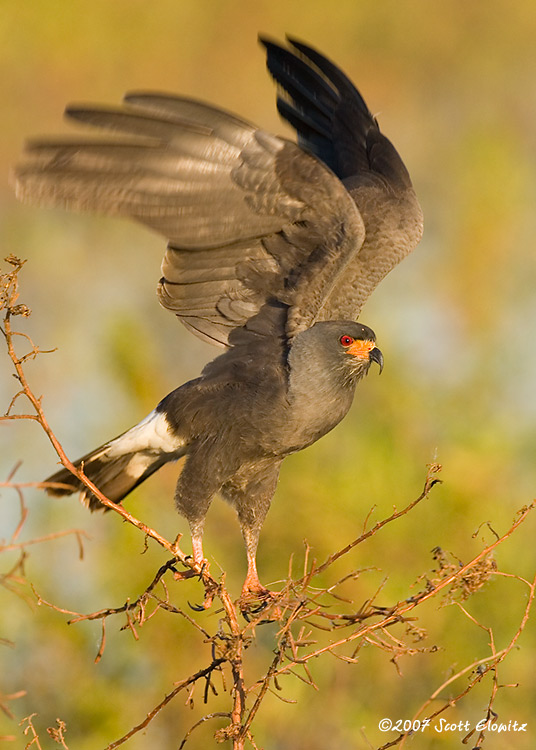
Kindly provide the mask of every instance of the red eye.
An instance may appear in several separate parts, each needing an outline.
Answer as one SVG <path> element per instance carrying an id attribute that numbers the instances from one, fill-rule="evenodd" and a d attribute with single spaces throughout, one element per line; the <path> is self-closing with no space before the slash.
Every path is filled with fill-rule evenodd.
<path id="1" fill-rule="evenodd" d="M 354 341 L 355 340 L 351 337 L 347 335 L 343 335 L 340 339 L 340 342 L 343 347 L 347 347 L 351 345 Z"/>

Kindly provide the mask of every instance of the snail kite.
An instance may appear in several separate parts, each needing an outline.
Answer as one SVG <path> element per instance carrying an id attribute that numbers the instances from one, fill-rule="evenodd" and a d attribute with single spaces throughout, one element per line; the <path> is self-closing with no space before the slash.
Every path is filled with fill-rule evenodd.
<path id="1" fill-rule="evenodd" d="M 342 421 L 350 407 L 357 382 L 366 374 L 372 361 L 384 364 L 372 330 L 356 321 L 364 303 L 381 279 L 414 248 L 422 235 L 422 214 L 407 171 L 392 143 L 383 135 L 359 92 L 343 72 L 319 52 L 292 38 L 286 48 L 262 37 L 269 72 L 278 84 L 278 112 L 297 132 L 297 144 L 264 131 L 230 113 L 191 98 L 144 91 L 128 93 L 119 107 L 68 106 L 66 116 L 85 126 L 110 132 L 107 138 L 43 139 L 29 142 L 14 177 L 18 196 L 27 202 L 131 217 L 164 235 L 168 240 L 157 297 L 194 335 L 225 349 L 196 378 L 171 392 L 137 425 L 75 462 L 109 499 L 119 504 L 128 493 L 166 463 L 187 455 L 175 492 L 176 506 L 190 524 L 194 561 L 203 561 L 202 530 L 213 495 L 219 493 L 236 508 L 247 551 L 248 567 L 243 598 L 267 595 L 257 576 L 255 557 L 260 530 L 274 494 L 282 459 L 316 441 Z M 93 511 L 104 506 L 65 468 L 47 480 L 67 487 L 48 491 L 56 495 L 79 493 Z"/>

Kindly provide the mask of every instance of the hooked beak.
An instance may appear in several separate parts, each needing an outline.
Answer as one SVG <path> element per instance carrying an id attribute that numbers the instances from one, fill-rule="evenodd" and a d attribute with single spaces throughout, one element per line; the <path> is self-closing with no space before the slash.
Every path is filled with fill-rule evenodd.
<path id="1" fill-rule="evenodd" d="M 369 360 L 375 362 L 379 365 L 380 371 L 380 375 L 384 365 L 384 361 L 382 353 L 377 347 L 375 347 L 369 351 Z"/>

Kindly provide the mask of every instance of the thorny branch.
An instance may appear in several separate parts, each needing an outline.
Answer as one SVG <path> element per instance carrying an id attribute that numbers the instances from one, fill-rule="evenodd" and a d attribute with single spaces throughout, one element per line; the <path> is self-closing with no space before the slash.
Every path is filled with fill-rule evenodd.
<path id="1" fill-rule="evenodd" d="M 513 575 L 529 588 L 528 602 L 517 630 L 507 646 L 497 651 L 492 629 L 478 622 L 462 603 L 494 576 L 507 575 L 498 571 L 492 553 L 516 532 L 535 504 L 522 508 L 508 530 L 501 535 L 492 530 L 495 540 L 466 563 L 451 563 L 447 554 L 439 549 L 434 550 L 436 569 L 420 580 L 421 590 L 390 606 L 376 604 L 386 581 L 358 607 L 339 593 L 343 583 L 361 578 L 367 570 L 352 570 L 328 585 L 313 585 L 330 571 L 334 563 L 425 501 L 439 480 L 440 465 L 430 464 L 421 495 L 367 530 L 368 515 L 360 535 L 318 565 L 306 545 L 303 573 L 294 579 L 291 564 L 285 585 L 272 601 L 243 616 L 227 589 L 224 574 L 216 579 L 206 567 L 197 566 L 180 547 L 180 536 L 171 541 L 108 499 L 70 462 L 47 420 L 40 397 L 35 396 L 23 369 L 26 362 L 42 353 L 27 335 L 13 330 L 12 317 L 31 314 L 27 306 L 18 303 L 18 275 L 24 263 L 11 256 L 5 260 L 13 269 L 0 277 L 0 310 L 4 311 L 2 332 L 19 387 L 1 420 L 14 423 L 24 418 L 38 422 L 64 464 L 101 502 L 163 548 L 171 557 L 162 563 L 144 590 L 123 604 L 88 613 L 73 612 L 43 600 L 36 592 L 37 603 L 71 616 L 70 625 L 85 620 L 101 621 L 102 635 L 96 661 L 102 657 L 106 647 L 106 621 L 122 615 L 124 626 L 137 640 L 139 628 L 161 611 L 187 620 L 211 650 L 211 661 L 177 682 L 138 724 L 107 746 L 106 750 L 117 748 L 148 727 L 155 717 L 180 693 L 188 693 L 187 705 L 193 706 L 196 686 L 204 682 L 203 704 L 215 690 L 213 679 L 216 673 L 229 676 L 229 711 L 207 713 L 198 719 L 182 739 L 181 749 L 199 726 L 210 720 L 225 720 L 226 724 L 215 732 L 217 742 L 230 741 L 234 750 L 242 750 L 247 744 L 256 748 L 252 727 L 266 697 L 273 694 L 285 702 L 294 702 L 282 695 L 281 678 L 289 674 L 315 688 L 312 664 L 326 653 L 353 665 L 359 660 L 359 649 L 367 643 L 387 653 L 395 665 L 402 656 L 433 651 L 436 647 L 414 646 L 426 633 L 416 625 L 415 610 L 428 599 L 454 604 L 475 626 L 487 630 L 491 654 L 468 665 L 440 685 L 414 715 L 417 720 L 448 687 L 468 673 L 476 675 L 457 695 L 446 700 L 427 717 L 434 718 L 459 703 L 487 674 L 492 674 L 492 691 L 484 714 L 490 718 L 499 688 L 498 667 L 515 646 L 528 621 L 534 600 L 536 580 L 532 583 Z M 22 580 L 27 546 L 73 534 L 83 555 L 83 530 L 62 531 L 27 541 L 18 541 L 28 515 L 22 492 L 29 486 L 44 487 L 40 482 L 15 483 L 14 470 L 0 486 L 14 491 L 19 499 L 20 520 L 9 542 L 0 547 L 0 552 L 17 551 L 21 554 L 15 566 L 0 578 L 3 586 Z M 194 576 L 202 582 L 205 592 L 204 609 L 220 603 L 222 616 L 214 633 L 199 624 L 194 617 L 172 601 L 178 583 Z M 279 629 L 273 646 L 273 657 L 265 673 L 247 684 L 244 675 L 245 651 L 255 639 L 257 628 L 267 621 L 277 622 Z M 66 749 L 65 726 L 59 719 L 57 727 L 48 730 L 52 739 Z M 36 747 L 42 747 L 30 714 L 24 732 Z M 382 746 L 382 750 L 398 744 L 403 745 L 409 736 L 408 731 Z M 22 355 L 17 355 L 15 341 L 20 339 L 30 348 Z M 30 411 L 14 412 L 24 398 Z M 474 747 L 481 747 L 486 735 L 482 730 Z M 0 706 L 9 712 L 3 701 Z"/>

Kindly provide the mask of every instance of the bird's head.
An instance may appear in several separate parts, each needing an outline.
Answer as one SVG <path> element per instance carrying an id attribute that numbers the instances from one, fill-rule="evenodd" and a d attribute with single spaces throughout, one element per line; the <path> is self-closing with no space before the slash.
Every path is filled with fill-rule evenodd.
<path id="1" fill-rule="evenodd" d="M 376 362 L 379 366 L 381 374 L 384 362 L 382 352 L 376 346 L 374 332 L 367 326 L 357 323 L 347 323 L 343 322 L 336 325 L 340 326 L 339 331 L 343 331 L 338 337 L 338 352 L 345 367 L 347 367 L 361 375 L 367 372 L 372 362 Z"/>
<path id="2" fill-rule="evenodd" d="M 374 331 L 365 325 L 351 321 L 327 322 L 325 334 L 330 340 L 330 348 L 334 349 L 342 372 L 347 373 L 349 378 L 358 380 L 367 373 L 372 362 L 379 364 L 380 374 L 383 368 L 383 356 L 380 350 L 376 346 L 376 337 Z"/>
<path id="3" fill-rule="evenodd" d="M 324 321 L 317 323 L 309 329 L 297 335 L 292 347 L 295 353 L 310 370 L 313 379 L 321 371 L 328 372 L 341 383 L 355 383 L 367 373 L 372 362 L 376 362 L 382 372 L 383 366 L 383 355 L 376 345 L 374 332 L 369 327 L 353 321 Z"/>

